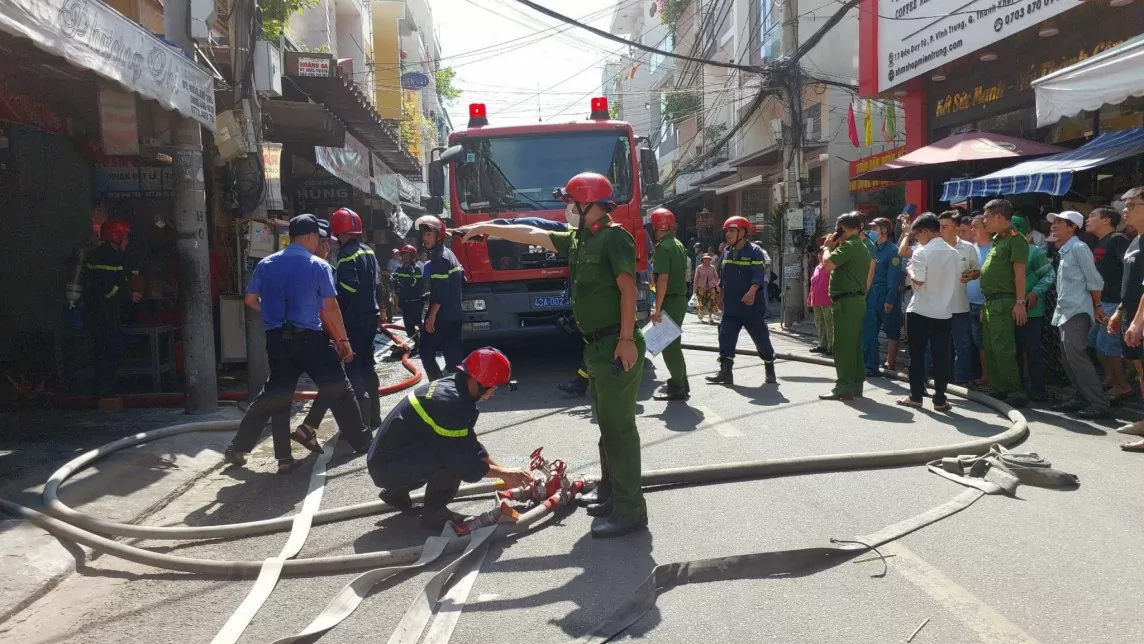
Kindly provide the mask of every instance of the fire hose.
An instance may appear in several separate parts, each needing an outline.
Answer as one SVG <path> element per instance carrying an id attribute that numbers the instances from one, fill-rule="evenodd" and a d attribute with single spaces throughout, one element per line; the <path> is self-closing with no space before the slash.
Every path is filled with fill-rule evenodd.
<path id="1" fill-rule="evenodd" d="M 259 576 L 267 561 L 217 561 L 158 553 L 116 541 L 108 536 L 168 540 L 209 539 L 253 535 L 284 531 L 299 523 L 309 526 L 380 513 L 394 509 L 379 501 L 317 511 L 315 503 L 303 503 L 303 520 L 296 516 L 225 525 L 193 527 L 170 527 L 131 525 L 98 518 L 66 506 L 57 495 L 63 482 L 107 455 L 138 444 L 194 431 L 235 431 L 238 421 L 212 421 L 177 425 L 127 437 L 92 450 L 68 462 L 49 478 L 42 495 L 47 514 L 0 499 L 0 509 L 31 522 L 57 536 L 130 561 L 159 568 L 226 578 Z M 445 582 L 461 564 L 481 558 L 491 541 L 530 531 L 571 499 L 568 490 L 559 490 L 512 522 L 482 527 L 467 534 L 429 539 L 424 545 L 388 551 L 310 558 L 280 557 L 274 565 L 282 575 L 340 574 L 356 570 L 373 569 L 351 582 L 301 634 L 278 641 L 289 642 L 330 629 L 349 615 L 377 582 L 404 570 L 424 565 L 441 556 L 466 550 L 464 554 L 436 577 L 414 603 L 390 643 L 417 642 L 428 619 L 426 606 L 436 606 Z M 674 468 L 643 472 L 644 487 L 703 483 L 833 471 L 858 470 L 938 463 L 988 453 L 994 445 L 1008 446 L 1022 440 L 1029 432 L 1024 416 L 1001 401 L 952 385 L 948 392 L 979 403 L 998 412 L 1010 422 L 1008 429 L 993 436 L 935 447 L 773 459 Z M 651 589 L 650 601 L 646 592 L 633 604 L 628 602 L 581 641 L 603 642 L 623 630 L 653 605 L 657 590 L 671 585 L 659 576 L 674 577 L 678 584 L 688 581 L 673 564 L 659 567 L 644 585 Z M 874 534 L 858 546 L 825 549 L 856 554 L 963 509 L 986 492 L 969 489 L 952 502 Z M 499 481 L 462 486 L 458 498 L 488 495 L 504 487 Z M 779 359 L 832 367 L 833 361 L 808 355 L 781 353 Z M 727 571 L 727 562 L 689 562 L 697 578 L 713 570 Z M 429 630 L 437 633 L 434 643 L 447 643 L 455 613 L 439 627 L 436 620 Z M 765 563 L 743 558 L 743 566 L 765 571 L 775 570 L 775 557 L 765 558 Z M 797 555 L 809 565 L 827 555 L 817 552 Z M 713 347 L 684 343 L 683 349 L 715 353 Z M 449 603 L 463 605 L 463 596 Z M 885 374 L 905 381 L 900 374 Z"/>

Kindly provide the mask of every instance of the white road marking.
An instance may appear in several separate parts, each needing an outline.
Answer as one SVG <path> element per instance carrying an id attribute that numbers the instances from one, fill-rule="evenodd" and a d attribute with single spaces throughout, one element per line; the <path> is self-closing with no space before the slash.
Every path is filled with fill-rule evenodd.
<path id="1" fill-rule="evenodd" d="M 499 594 L 493 593 L 482 593 L 477 596 L 476 602 L 484 602 L 491 601 L 499 597 Z"/>
<path id="2" fill-rule="evenodd" d="M 741 437 L 745 435 L 738 429 L 722 418 L 708 407 L 704 406 L 695 407 L 703 414 L 704 419 L 699 429 L 705 429 L 714 428 L 721 436 L 729 438 Z"/>
<path id="3" fill-rule="evenodd" d="M 990 644 L 1038 644 L 1038 640 L 1013 623 L 900 543 L 894 542 L 878 548 L 884 553 L 897 555 L 888 562 L 889 566 L 936 601 L 968 629 L 976 633 L 981 641 Z"/>

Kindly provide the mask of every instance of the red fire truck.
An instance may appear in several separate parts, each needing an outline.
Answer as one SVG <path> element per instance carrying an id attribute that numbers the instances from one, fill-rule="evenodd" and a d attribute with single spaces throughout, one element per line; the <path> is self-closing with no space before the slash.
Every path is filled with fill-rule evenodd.
<path id="1" fill-rule="evenodd" d="M 590 170 L 607 176 L 613 184 L 617 207 L 611 216 L 635 237 L 637 252 L 638 309 L 641 324 L 648 316 L 649 255 L 652 243 L 644 228 L 647 198 L 662 199 L 655 156 L 645 137 L 636 137 L 629 123 L 609 119 L 606 98 L 592 98 L 589 119 L 565 123 L 506 126 L 489 126 L 484 104 L 470 104 L 468 128 L 451 133 L 448 148 L 435 148 L 429 170 L 430 214 L 443 213 L 447 186 L 449 212 L 446 216 L 449 228 L 483 221 L 528 218 L 551 227 L 565 224 L 565 205 L 552 194 L 576 174 Z M 483 340 L 497 337 L 572 332 L 567 260 L 539 247 L 528 247 L 495 238 L 462 243 L 454 237 L 452 248 L 465 269 L 463 334 L 466 340 Z"/>

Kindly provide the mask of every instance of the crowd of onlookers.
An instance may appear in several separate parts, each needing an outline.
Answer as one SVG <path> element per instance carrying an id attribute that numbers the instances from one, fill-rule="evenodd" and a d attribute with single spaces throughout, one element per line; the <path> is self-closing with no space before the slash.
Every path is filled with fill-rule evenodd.
<path id="1" fill-rule="evenodd" d="M 895 369 L 900 327 L 910 354 L 911 395 L 897 402 L 904 406 L 919 407 L 931 377 L 935 408 L 947 408 L 944 396 L 947 381 L 985 392 L 1018 407 L 1034 402 L 1087 419 L 1109 418 L 1114 405 L 1144 396 L 1144 369 L 1141 346 L 1144 329 L 1144 262 L 1139 262 L 1140 231 L 1144 231 L 1144 187 L 1126 192 L 1116 204 L 1091 209 L 1086 215 L 1074 209 L 1046 215 L 1050 235 L 1041 234 L 1004 199 L 990 200 L 982 210 L 969 213 L 959 207 L 940 213 L 904 214 L 895 222 L 881 217 L 862 224 L 872 262 L 867 283 L 867 316 L 863 324 L 878 356 L 878 330 L 886 331 L 888 356 L 881 366 L 866 359 L 866 377 L 877 377 L 881 369 Z M 816 352 L 831 354 L 832 323 L 827 270 L 822 267 L 821 262 L 811 278 L 808 299 L 820 337 Z M 1144 437 L 1144 420 L 1118 429 L 1121 433 Z M 1061 371 L 1068 384 L 1054 395 L 1048 385 Z M 1143 438 L 1121 445 L 1124 450 L 1144 452 Z"/>

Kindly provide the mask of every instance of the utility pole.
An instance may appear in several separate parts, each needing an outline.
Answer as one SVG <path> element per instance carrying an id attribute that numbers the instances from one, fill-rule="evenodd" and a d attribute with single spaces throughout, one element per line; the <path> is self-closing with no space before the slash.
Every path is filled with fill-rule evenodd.
<path id="1" fill-rule="evenodd" d="M 175 180 L 174 205 L 177 236 L 176 246 L 180 269 L 180 298 L 182 307 L 181 330 L 185 384 L 185 411 L 189 414 L 209 413 L 217 409 L 218 400 L 211 290 L 202 140 L 200 125 L 194 120 L 174 114 L 173 137 L 177 153 L 174 160 Z M 166 37 L 187 52 L 194 52 L 194 47 L 190 33 L 189 2 L 168 2 L 164 13 Z"/>
<path id="2" fill-rule="evenodd" d="M 802 161 L 801 141 L 803 121 L 802 117 L 801 68 L 797 63 L 790 68 L 792 76 L 788 84 L 788 104 L 786 134 L 784 138 L 784 160 L 786 171 L 786 192 L 787 204 L 785 222 L 791 224 L 783 227 L 781 244 L 782 252 L 780 281 L 782 314 L 780 319 L 783 327 L 789 328 L 802 319 L 804 312 L 802 254 L 799 245 L 795 243 L 796 230 L 801 232 L 803 225 L 800 217 L 796 225 L 790 216 L 793 211 L 800 211 L 801 193 L 799 185 Z M 798 0 L 783 0 L 782 55 L 788 60 L 798 50 Z"/>

